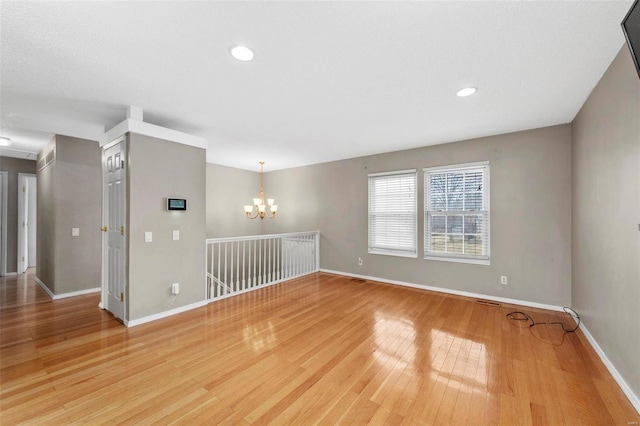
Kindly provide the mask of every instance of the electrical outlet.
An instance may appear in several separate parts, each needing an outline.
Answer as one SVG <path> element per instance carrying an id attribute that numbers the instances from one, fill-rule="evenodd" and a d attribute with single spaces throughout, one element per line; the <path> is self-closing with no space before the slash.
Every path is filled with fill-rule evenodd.
<path id="1" fill-rule="evenodd" d="M 363 265 L 363 261 L 362 257 L 359 257 L 358 260 L 358 265 L 361 266 Z"/>
<path id="2" fill-rule="evenodd" d="M 509 284 L 508 283 L 507 276 L 501 276 L 500 280 L 500 284 L 505 285 Z"/>
<path id="3" fill-rule="evenodd" d="M 172 285 L 171 292 L 174 296 L 175 295 L 179 294 L 180 290 L 179 285 L 179 283 L 173 283 Z"/>

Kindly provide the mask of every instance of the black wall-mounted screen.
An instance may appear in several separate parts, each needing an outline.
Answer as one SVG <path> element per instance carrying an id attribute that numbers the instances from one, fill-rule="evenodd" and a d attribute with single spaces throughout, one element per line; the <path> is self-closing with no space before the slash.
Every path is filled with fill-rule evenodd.
<path id="1" fill-rule="evenodd" d="M 636 0 L 622 22 L 622 28 L 625 35 L 630 52 L 639 76 L 640 78 L 640 1 Z"/>
<path id="2" fill-rule="evenodd" d="M 167 210 L 170 211 L 186 211 L 187 209 L 187 203 L 186 199 L 180 199 L 168 198 L 167 201 Z"/>

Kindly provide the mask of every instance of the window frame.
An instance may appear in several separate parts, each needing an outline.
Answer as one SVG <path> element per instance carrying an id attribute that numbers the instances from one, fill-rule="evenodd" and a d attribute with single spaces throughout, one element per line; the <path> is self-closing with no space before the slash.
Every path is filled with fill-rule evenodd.
<path id="1" fill-rule="evenodd" d="M 385 255 L 412 258 L 418 258 L 418 252 L 418 176 L 417 169 L 402 170 L 386 172 L 372 173 L 368 174 L 367 179 L 367 204 L 368 212 L 367 216 L 368 232 L 368 254 Z M 372 215 L 371 206 L 372 208 L 371 197 L 372 193 L 371 189 L 372 179 L 388 176 L 395 176 L 399 175 L 412 176 L 414 185 L 413 202 L 413 219 L 414 223 L 413 236 L 413 251 L 398 248 L 388 247 L 383 247 L 379 245 L 372 245 Z"/>
<path id="2" fill-rule="evenodd" d="M 485 265 L 490 265 L 490 253 L 491 243 L 490 239 L 491 229 L 490 220 L 491 216 L 490 211 L 490 161 L 475 162 L 423 168 L 423 194 L 424 198 L 423 213 L 423 249 L 424 259 L 429 260 L 443 261 Z M 486 253 L 481 255 L 475 255 L 459 253 L 441 253 L 430 251 L 431 239 L 432 238 L 429 225 L 429 220 L 432 213 L 449 213 L 442 215 L 446 216 L 463 215 L 477 215 L 482 214 L 484 223 L 486 223 L 486 232 L 482 233 L 486 238 Z M 431 186 L 430 177 L 434 174 L 475 171 L 476 170 L 481 170 L 483 174 L 482 205 L 482 209 L 473 211 L 457 210 L 453 211 L 447 210 L 431 210 Z M 463 197 L 466 192 L 462 191 Z M 465 233 L 463 233 L 463 242 Z"/>

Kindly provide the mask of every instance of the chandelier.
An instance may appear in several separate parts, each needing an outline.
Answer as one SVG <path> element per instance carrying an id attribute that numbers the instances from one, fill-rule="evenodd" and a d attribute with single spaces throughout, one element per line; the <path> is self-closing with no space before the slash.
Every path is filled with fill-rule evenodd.
<path id="1" fill-rule="evenodd" d="M 264 162 L 259 162 L 260 166 L 260 189 L 259 198 L 253 198 L 253 205 L 245 205 L 244 208 L 246 214 L 249 219 L 255 219 L 259 217 L 260 219 L 264 219 L 267 213 L 266 210 L 268 204 L 271 215 L 267 219 L 272 219 L 275 217 L 277 210 L 278 205 L 274 205 L 274 199 L 267 199 L 267 203 L 265 206 L 265 202 L 263 186 L 263 168 Z M 254 207 L 255 209 L 255 215 L 254 212 Z"/>

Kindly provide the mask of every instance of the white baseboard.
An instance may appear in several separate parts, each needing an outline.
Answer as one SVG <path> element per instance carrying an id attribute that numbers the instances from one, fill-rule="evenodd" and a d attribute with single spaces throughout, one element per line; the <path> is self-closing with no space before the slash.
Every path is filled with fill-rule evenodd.
<path id="1" fill-rule="evenodd" d="M 83 295 L 100 292 L 101 288 L 99 286 L 98 288 L 94 288 L 76 291 L 67 293 L 59 294 L 56 295 L 52 298 L 55 300 L 72 297 Z"/>
<path id="2" fill-rule="evenodd" d="M 7 277 L 12 276 L 16 276 L 18 275 L 17 272 L 8 272 L 3 276 Z"/>
<path id="3" fill-rule="evenodd" d="M 494 301 L 511 304 L 536 308 L 558 311 L 563 311 L 563 307 L 559 306 L 521 300 L 517 299 L 513 299 L 481 294 L 430 286 L 422 285 L 400 281 L 362 275 L 325 269 L 320 269 L 320 272 L 330 273 L 358 278 L 385 283 L 419 289 L 473 298 Z"/>
<path id="4" fill-rule="evenodd" d="M 585 326 L 584 323 L 580 323 L 580 328 L 585 336 L 604 364 L 636 410 L 640 415 L 640 399 L 633 391 L 626 382 L 622 376 L 608 358 L 603 350 Z"/>
<path id="5" fill-rule="evenodd" d="M 54 299 L 55 297 L 55 296 L 51 291 L 38 277 L 34 277 L 35 282 L 44 290 L 51 299 Z"/>
<path id="6" fill-rule="evenodd" d="M 124 321 L 125 326 L 129 327 L 133 327 L 163 318 L 171 316 L 187 311 L 201 307 L 206 306 L 209 302 L 207 299 L 202 301 L 198 302 L 188 305 L 159 313 L 133 320 Z"/>
<path id="7" fill-rule="evenodd" d="M 34 277 L 35 282 L 45 291 L 52 300 L 57 300 L 72 297 L 88 294 L 99 292 L 101 291 L 101 288 L 94 288 L 59 294 L 54 294 L 38 277 Z"/>

